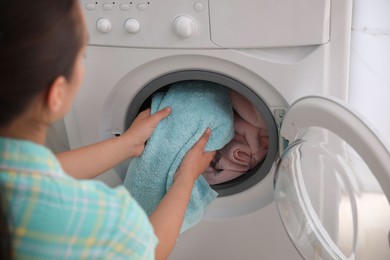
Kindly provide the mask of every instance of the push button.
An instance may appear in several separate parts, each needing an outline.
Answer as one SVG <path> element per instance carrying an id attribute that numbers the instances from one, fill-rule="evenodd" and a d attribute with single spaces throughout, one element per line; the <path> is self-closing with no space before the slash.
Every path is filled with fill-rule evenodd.
<path id="1" fill-rule="evenodd" d="M 200 2 L 195 2 L 193 6 L 195 11 L 201 12 L 204 8 L 204 4 Z"/>
<path id="2" fill-rule="evenodd" d="M 120 7 L 120 10 L 124 11 L 129 9 L 130 7 L 130 5 L 128 4 L 120 4 L 119 9 Z"/>
<path id="3" fill-rule="evenodd" d="M 143 3 L 141 3 L 137 5 L 137 9 L 141 11 L 145 11 L 144 10 L 148 9 L 148 8 L 147 4 Z"/>
<path id="4" fill-rule="evenodd" d="M 85 5 L 86 9 L 91 11 L 96 9 L 96 5 L 91 3 L 89 3 Z"/>
<path id="5" fill-rule="evenodd" d="M 113 8 L 112 4 L 111 4 L 105 3 L 107 4 L 103 4 L 102 8 L 107 11 L 114 9 Z"/>

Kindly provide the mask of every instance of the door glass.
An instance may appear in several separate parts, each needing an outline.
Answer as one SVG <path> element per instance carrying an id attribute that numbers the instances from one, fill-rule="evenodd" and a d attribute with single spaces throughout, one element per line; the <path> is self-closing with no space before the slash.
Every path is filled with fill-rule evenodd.
<path id="1" fill-rule="evenodd" d="M 367 165 L 353 148 L 332 132 L 321 128 L 313 127 L 303 132 L 291 146 L 283 153 L 277 167 L 274 186 L 275 197 L 280 216 L 292 241 L 305 259 L 374 259 L 379 260 L 390 259 L 389 235 L 390 225 L 390 208 L 389 203 L 381 187 Z"/>

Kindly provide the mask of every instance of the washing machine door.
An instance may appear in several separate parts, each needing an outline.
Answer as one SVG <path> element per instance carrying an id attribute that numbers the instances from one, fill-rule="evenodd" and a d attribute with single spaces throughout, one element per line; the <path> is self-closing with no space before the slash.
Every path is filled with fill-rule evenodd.
<path id="1" fill-rule="evenodd" d="M 281 126 L 281 135 L 285 148 L 277 164 L 274 182 L 274 195 L 280 217 L 291 240 L 303 257 L 309 259 L 390 259 L 389 239 L 390 221 L 390 152 L 370 128 L 354 113 L 339 101 L 323 97 L 307 97 L 294 103 L 286 114 Z"/>

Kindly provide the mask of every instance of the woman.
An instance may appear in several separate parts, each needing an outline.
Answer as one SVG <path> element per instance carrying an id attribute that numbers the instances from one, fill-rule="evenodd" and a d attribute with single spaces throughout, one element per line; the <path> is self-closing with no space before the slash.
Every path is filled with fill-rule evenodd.
<path id="1" fill-rule="evenodd" d="M 47 130 L 51 123 L 63 117 L 69 110 L 83 78 L 83 59 L 87 38 L 84 20 L 77 0 L 39 0 L 33 1 L 11 0 L 0 7 L 0 83 L 0 179 L 2 204 L 0 222 L 2 258 L 21 258 L 54 259 L 60 257 L 79 259 L 88 258 L 166 259 L 176 242 L 195 180 L 203 172 L 210 162 L 214 153 L 203 153 L 211 130 L 206 131 L 197 144 L 189 151 L 176 174 L 174 183 L 153 214 L 148 218 L 139 206 L 123 187 L 112 189 L 97 181 L 89 180 L 132 156 L 139 156 L 143 152 L 145 141 L 149 138 L 157 124 L 171 112 L 169 107 L 151 116 L 149 110 L 142 112 L 127 131 L 120 137 L 55 156 L 43 146 Z"/>

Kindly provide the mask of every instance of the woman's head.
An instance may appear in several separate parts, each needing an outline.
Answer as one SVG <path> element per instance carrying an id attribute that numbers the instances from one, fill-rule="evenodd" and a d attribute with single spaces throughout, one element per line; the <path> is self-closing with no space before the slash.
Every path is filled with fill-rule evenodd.
<path id="1" fill-rule="evenodd" d="M 79 6 L 79 0 L 63 0 L 59 1 L 47 0 L 24 1 L 20 0 L 9 0 L 4 3 L 0 9 L 0 127 L 4 127 L 11 123 L 15 118 L 24 113 L 38 96 L 42 96 L 50 106 L 50 93 L 53 84 L 62 84 L 77 85 L 80 77 L 75 70 L 81 51 L 85 44 L 86 35 L 84 23 Z"/>

